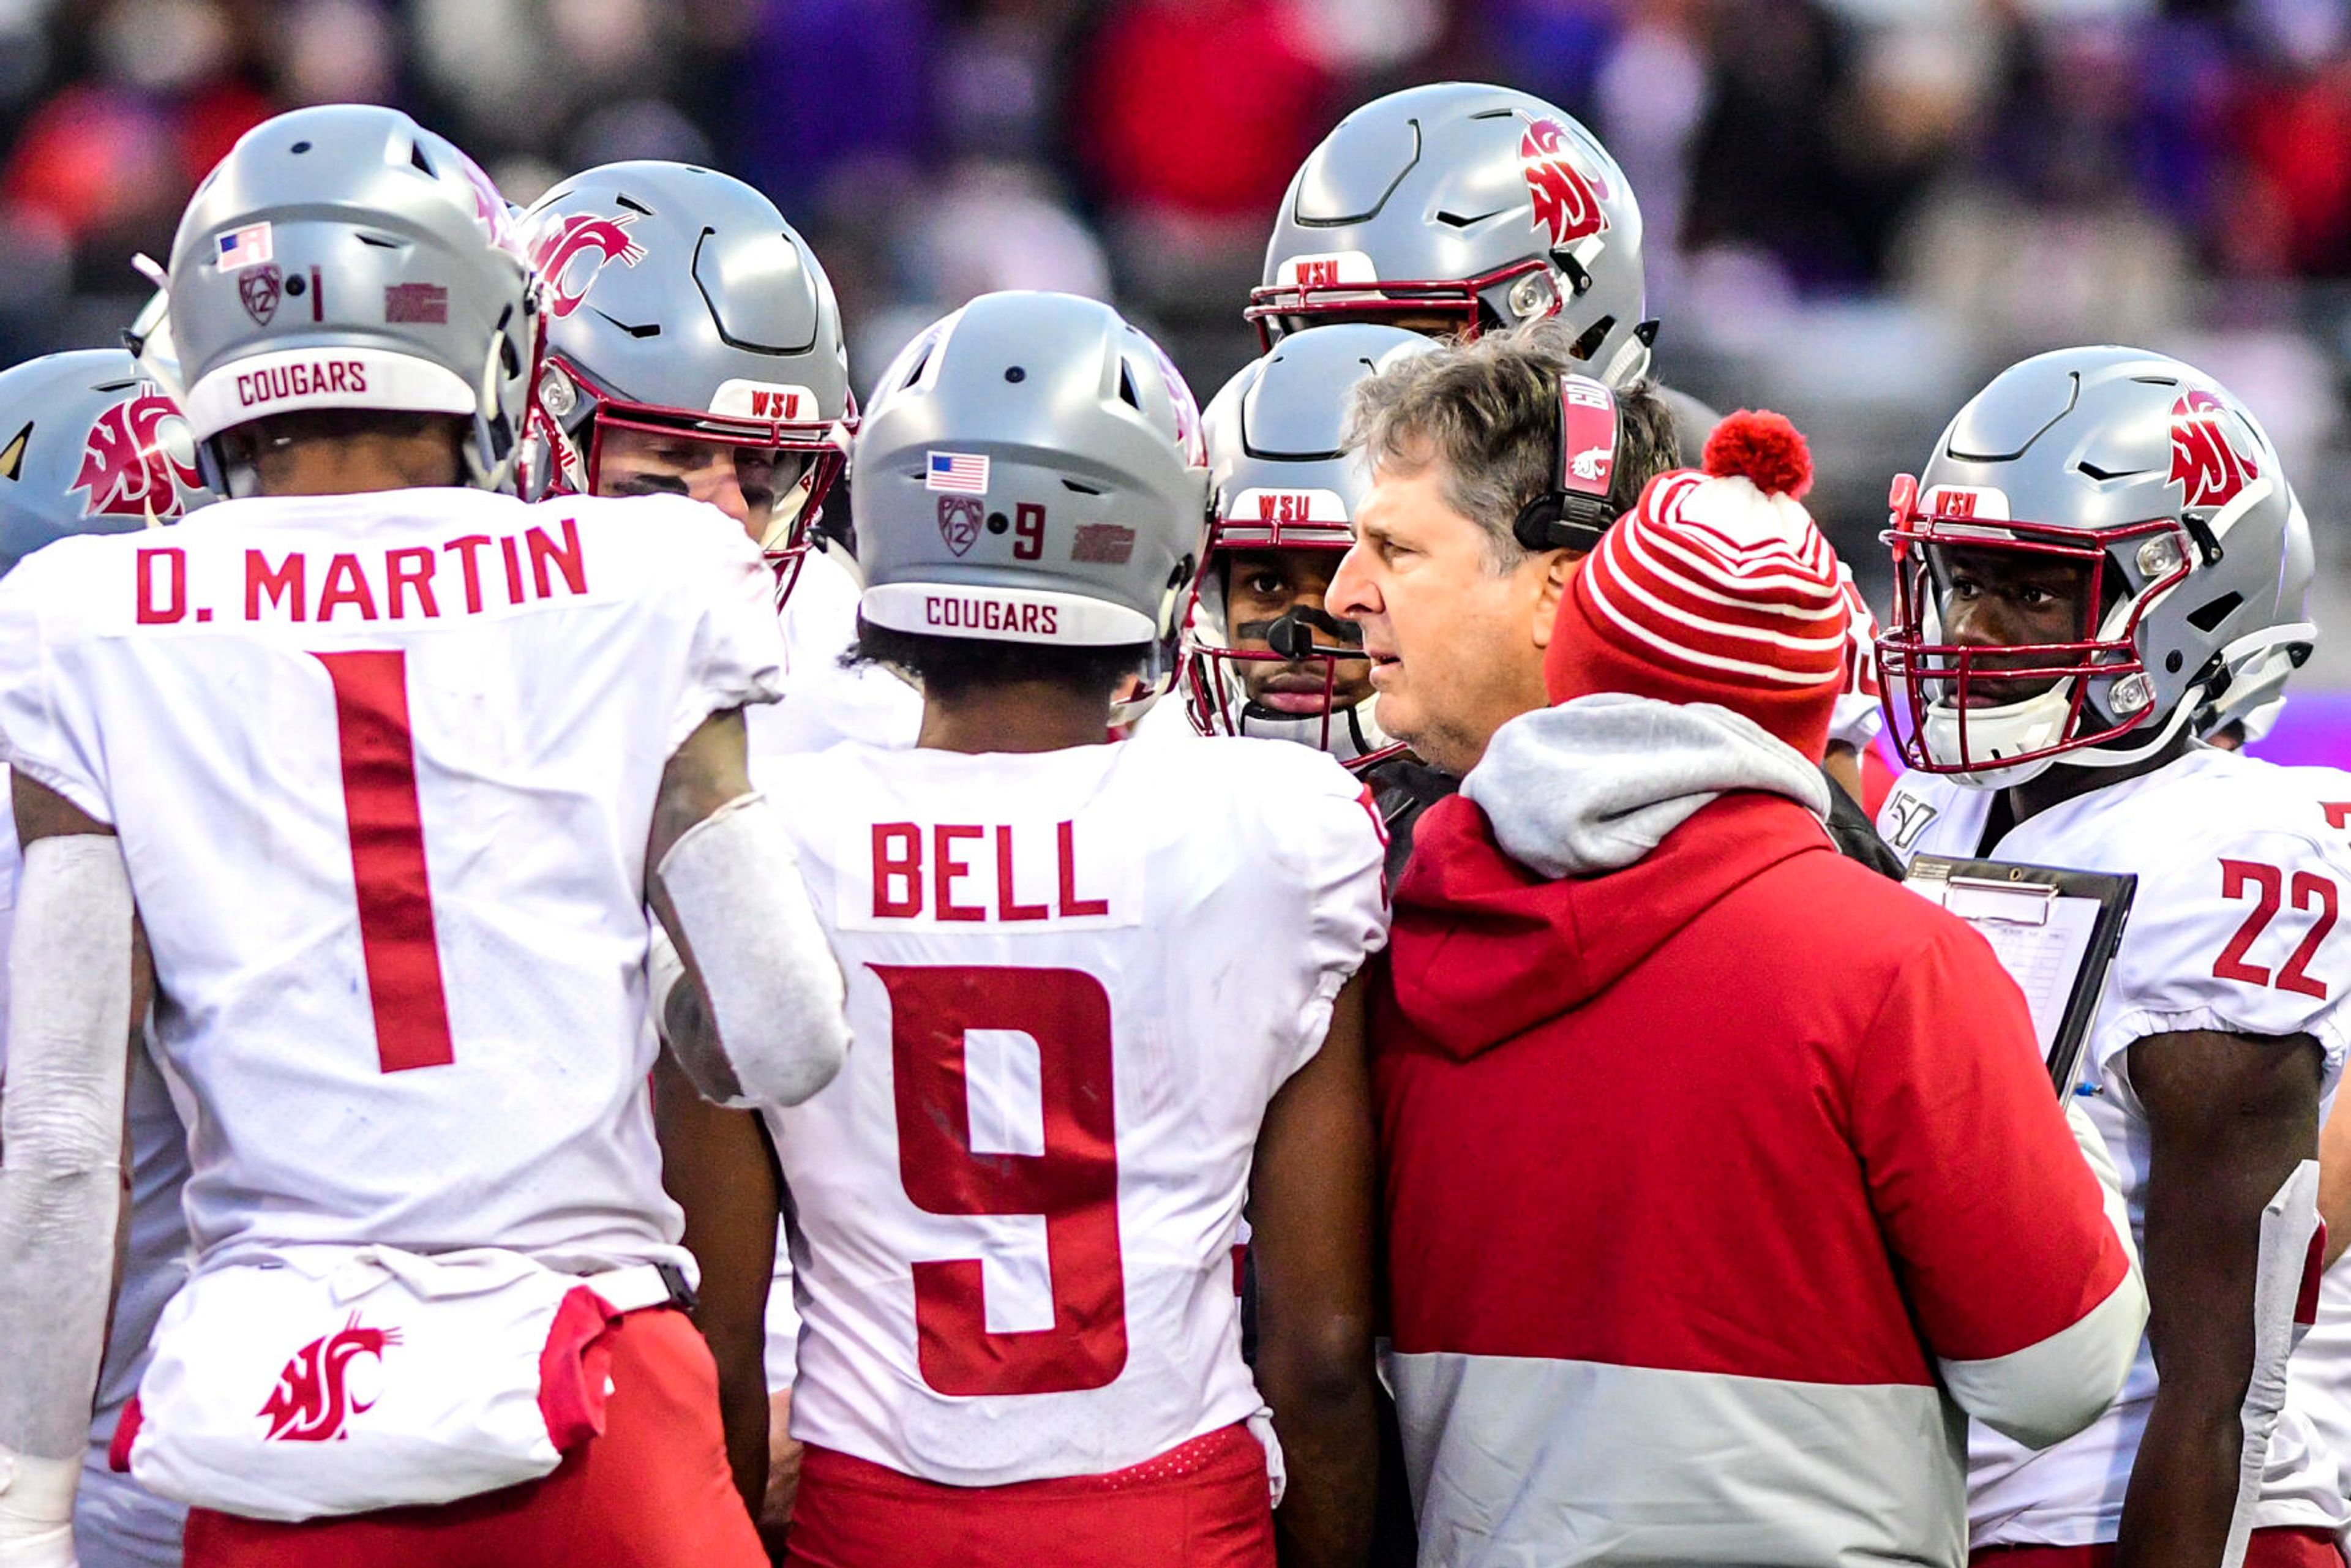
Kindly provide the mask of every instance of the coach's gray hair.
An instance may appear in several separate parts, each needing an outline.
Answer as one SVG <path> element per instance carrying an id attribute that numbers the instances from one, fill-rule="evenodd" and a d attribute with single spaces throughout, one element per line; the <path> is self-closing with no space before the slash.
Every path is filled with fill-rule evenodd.
<path id="1" fill-rule="evenodd" d="M 1514 538 L 1513 522 L 1526 504 L 1551 487 L 1555 474 L 1560 377 L 1590 372 L 1592 367 L 1571 352 L 1574 336 L 1552 318 L 1405 358 L 1357 384 L 1347 444 L 1379 468 L 1407 476 L 1441 464 L 1441 487 L 1447 503 L 1477 523 L 1486 535 L 1488 564 L 1498 575 L 1513 570 L 1531 554 Z M 1647 480 L 1678 462 L 1678 441 L 1673 417 L 1648 380 L 1618 390 L 1620 434 L 1609 501 L 1619 513 L 1632 507 Z"/>

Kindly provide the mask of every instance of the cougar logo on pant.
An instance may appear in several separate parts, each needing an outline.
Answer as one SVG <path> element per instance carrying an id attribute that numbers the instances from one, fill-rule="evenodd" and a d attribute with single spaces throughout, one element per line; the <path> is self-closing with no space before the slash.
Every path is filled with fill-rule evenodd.
<path id="1" fill-rule="evenodd" d="M 266 1440 L 318 1442 L 340 1439 L 349 1418 L 371 1407 L 374 1402 L 358 1403 L 350 1396 L 346 1381 L 350 1362 L 362 1354 L 381 1359 L 386 1347 L 401 1343 L 398 1330 L 362 1327 L 355 1312 L 344 1328 L 310 1342 L 291 1357 L 279 1375 L 277 1385 L 257 1414 L 271 1420 Z"/>

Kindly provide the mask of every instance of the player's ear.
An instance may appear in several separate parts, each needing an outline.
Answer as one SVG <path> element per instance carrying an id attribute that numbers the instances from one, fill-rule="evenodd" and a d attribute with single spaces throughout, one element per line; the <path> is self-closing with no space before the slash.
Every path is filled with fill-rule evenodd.
<path id="1" fill-rule="evenodd" d="M 1537 558 L 1541 570 L 1531 611 L 1532 620 L 1531 631 L 1534 647 L 1547 650 L 1552 639 L 1560 603 L 1574 571 L 1585 557 L 1583 552 L 1552 549 Z"/>

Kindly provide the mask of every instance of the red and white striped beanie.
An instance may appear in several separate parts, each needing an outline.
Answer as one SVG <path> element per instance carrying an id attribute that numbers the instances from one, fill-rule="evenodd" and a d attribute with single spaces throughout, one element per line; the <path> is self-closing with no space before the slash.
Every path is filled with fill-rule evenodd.
<path id="1" fill-rule="evenodd" d="M 1580 566 L 1562 597 L 1544 669 L 1552 703 L 1600 692 L 1629 693 L 1680 703 L 1713 703 L 1746 716 L 1815 762 L 1822 757 L 1835 699 L 1845 685 L 1849 606 L 1835 554 L 1799 501 L 1813 476 L 1802 434 L 1777 413 L 1741 410 L 1722 420 L 1706 443 L 1703 472 L 1680 468 L 1656 476 Z"/>

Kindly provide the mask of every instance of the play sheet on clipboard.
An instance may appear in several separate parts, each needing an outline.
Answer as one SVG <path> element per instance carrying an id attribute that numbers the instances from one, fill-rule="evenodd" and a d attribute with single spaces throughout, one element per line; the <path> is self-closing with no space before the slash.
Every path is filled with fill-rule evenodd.
<path id="1" fill-rule="evenodd" d="M 2044 1058 L 2059 1093 L 2070 1092 L 2088 1026 L 2095 1017 L 2111 960 L 2120 941 L 2137 878 L 1991 861 L 1961 861 L 1920 854 L 1913 862 L 1905 885 L 1968 922 L 1985 939 L 2024 996 Z"/>

